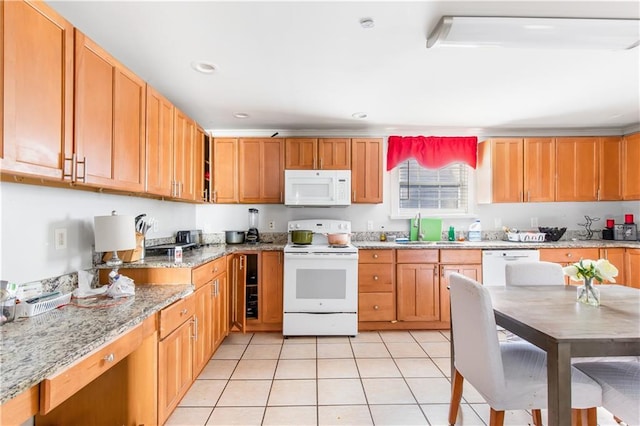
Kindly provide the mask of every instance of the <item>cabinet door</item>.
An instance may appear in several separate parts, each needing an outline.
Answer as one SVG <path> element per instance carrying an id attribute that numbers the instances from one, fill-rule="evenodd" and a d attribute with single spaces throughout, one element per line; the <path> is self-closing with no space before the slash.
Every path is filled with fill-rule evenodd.
<path id="1" fill-rule="evenodd" d="M 318 139 L 312 138 L 287 138 L 285 141 L 285 169 L 295 169 L 310 170 L 318 168 L 317 163 L 318 159 L 317 155 Z"/>
<path id="2" fill-rule="evenodd" d="M 382 203 L 383 199 L 382 176 L 382 156 L 383 144 L 382 139 L 351 139 L 352 157 L 352 161 L 351 165 L 352 175 L 352 203 Z"/>
<path id="3" fill-rule="evenodd" d="M 194 166 L 196 162 L 195 133 L 195 123 L 187 116 L 182 112 L 176 108 L 174 122 L 174 161 L 173 168 L 174 190 L 174 197 L 186 200 L 196 200 L 196 190 L 194 180 Z"/>
<path id="4" fill-rule="evenodd" d="M 194 336 L 193 375 L 194 380 L 206 365 L 210 357 L 212 350 L 212 341 L 211 337 L 212 333 L 213 315 L 213 283 L 212 281 L 196 290 L 194 295 L 195 299 Z"/>
<path id="5" fill-rule="evenodd" d="M 191 165 L 194 199 L 196 201 L 208 202 L 208 194 L 205 194 L 204 187 L 204 182 L 205 178 L 204 171 L 205 157 L 204 159 L 205 145 L 205 133 L 203 129 L 198 127 L 194 121 L 194 136 L 193 147 L 194 151 L 193 162 Z"/>
<path id="6" fill-rule="evenodd" d="M 146 193 L 164 196 L 171 196 L 173 149 L 174 125 L 174 105 L 148 84 L 147 87 L 146 122 Z"/>
<path id="7" fill-rule="evenodd" d="M 213 141 L 213 200 L 214 203 L 238 203 L 238 140 L 235 138 L 214 138 Z"/>
<path id="8" fill-rule="evenodd" d="M 261 254 L 261 272 L 259 278 L 260 288 L 258 293 L 260 296 L 260 318 L 263 323 L 282 323 L 283 311 L 283 253 L 279 251 L 263 251 Z"/>
<path id="9" fill-rule="evenodd" d="M 618 275 L 615 279 L 615 282 L 625 285 L 627 281 L 625 274 L 625 248 L 607 248 L 605 249 L 600 249 L 599 258 L 603 258 L 608 260 L 613 265 L 618 269 Z M 606 280 L 603 284 L 610 284 Z"/>
<path id="10" fill-rule="evenodd" d="M 622 200 L 622 181 L 623 153 L 623 138 L 618 136 L 613 137 L 603 137 L 599 139 L 598 152 L 599 183 L 598 188 L 598 200 L 608 201 L 615 200 Z M 637 160 L 640 162 L 640 155 Z"/>
<path id="11" fill-rule="evenodd" d="M 75 141 L 74 149 L 79 162 L 85 162 L 77 166 L 77 180 L 92 186 L 105 187 L 129 191 L 142 192 L 144 184 L 144 128 L 145 82 L 118 63 L 115 59 L 91 40 L 76 29 L 75 58 L 76 69 L 75 114 Z"/>
<path id="12" fill-rule="evenodd" d="M 450 296 L 448 286 L 449 288 L 449 275 L 454 272 L 464 275 L 477 281 L 482 283 L 482 267 L 478 264 L 471 264 L 457 265 L 449 264 L 440 266 L 440 321 L 445 322 L 451 322 L 450 313 Z"/>
<path id="13" fill-rule="evenodd" d="M 247 256 L 243 254 L 234 254 L 229 257 L 229 263 L 228 270 L 230 274 L 231 302 L 230 300 L 231 312 L 231 325 L 239 331 L 244 333 L 246 329 L 246 274 Z"/>
<path id="14" fill-rule="evenodd" d="M 525 202 L 550 202 L 555 201 L 556 191 L 556 160 L 555 141 L 551 138 L 525 138 L 523 142 L 524 154 L 524 177 L 523 196 Z"/>
<path id="15" fill-rule="evenodd" d="M 188 320 L 159 343 L 158 358 L 158 418 L 160 425 L 164 423 L 191 385 L 193 374 L 193 357 L 192 346 L 193 324 L 192 320 Z"/>
<path id="16" fill-rule="evenodd" d="M 397 301 L 397 318 L 401 321 L 437 321 L 440 317 L 440 308 L 438 278 L 438 268 L 436 264 L 398 264 L 396 269 Z"/>
<path id="17" fill-rule="evenodd" d="M 556 138 L 556 145 L 557 177 L 556 184 L 556 201 L 596 201 L 598 189 L 598 138 L 586 137 L 578 138 Z"/>
<path id="18" fill-rule="evenodd" d="M 396 321 L 396 306 L 393 292 L 368 292 L 366 293 L 359 293 L 358 306 L 358 320 L 362 322 L 371 321 Z"/>
<path id="19" fill-rule="evenodd" d="M 524 163 L 524 159 L 523 143 L 522 139 L 497 139 L 491 141 L 491 146 L 492 188 L 492 198 L 494 203 L 507 202 L 523 202 Z"/>
<path id="20" fill-rule="evenodd" d="M 222 342 L 227 335 L 229 326 L 228 307 L 228 294 L 227 277 L 226 272 L 219 275 L 214 279 L 214 314 L 213 335 L 212 339 L 213 343 L 213 350 L 215 350 Z"/>
<path id="21" fill-rule="evenodd" d="M 347 170 L 351 169 L 351 140 L 348 138 L 325 138 L 318 140 L 318 169 L 329 170 Z"/>
<path id="22" fill-rule="evenodd" d="M 640 162 L 640 133 L 636 133 L 634 134 L 625 136 L 623 147 L 624 151 L 623 158 L 622 176 L 623 188 L 623 200 L 640 200 L 640 167 L 637 166 Z"/>
<path id="23" fill-rule="evenodd" d="M 239 177 L 239 202 L 244 203 L 281 203 L 283 194 L 284 154 L 282 140 L 278 139 L 239 139 L 239 165 L 238 169 Z"/>
<path id="24" fill-rule="evenodd" d="M 617 281 L 628 286 L 640 289 L 640 249 L 633 249 L 627 248 L 625 252 L 625 272 L 626 282 Z"/>
<path id="25" fill-rule="evenodd" d="M 3 47 L 0 57 L 0 94 L 4 100 L 0 104 L 0 166 L 1 172 L 30 175 L 58 180 L 63 179 L 63 169 L 71 176 L 71 161 L 65 162 L 65 158 L 72 159 L 73 115 L 73 66 L 74 62 L 73 47 L 73 26 L 43 2 L 7 1 L 0 4 L 0 17 L 3 31 L 0 31 L 0 41 Z"/>

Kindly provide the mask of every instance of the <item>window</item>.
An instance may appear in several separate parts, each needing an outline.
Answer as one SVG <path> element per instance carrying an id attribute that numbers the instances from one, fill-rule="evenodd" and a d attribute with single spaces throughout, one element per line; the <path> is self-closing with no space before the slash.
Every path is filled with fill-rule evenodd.
<path id="1" fill-rule="evenodd" d="M 441 216 L 448 215 L 465 215 L 469 213 L 470 181 L 470 167 L 462 163 L 454 163 L 439 169 L 428 169 L 420 166 L 414 158 L 399 164 L 392 172 L 392 218 L 411 217 L 419 210 L 423 214 L 432 214 Z"/>

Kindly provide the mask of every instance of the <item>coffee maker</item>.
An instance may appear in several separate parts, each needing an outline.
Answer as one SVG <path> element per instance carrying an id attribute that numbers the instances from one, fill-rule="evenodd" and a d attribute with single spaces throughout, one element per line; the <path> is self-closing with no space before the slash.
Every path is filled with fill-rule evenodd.
<path id="1" fill-rule="evenodd" d="M 258 224 L 258 209 L 254 208 L 249 208 L 249 228 L 246 235 L 246 242 L 249 244 L 255 244 L 259 242 L 259 233 L 257 228 Z"/>

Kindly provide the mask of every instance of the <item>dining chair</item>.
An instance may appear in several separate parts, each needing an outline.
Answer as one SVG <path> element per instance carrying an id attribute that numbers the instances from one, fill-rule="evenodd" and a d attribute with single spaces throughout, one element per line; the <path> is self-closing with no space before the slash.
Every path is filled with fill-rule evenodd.
<path id="1" fill-rule="evenodd" d="M 623 421 L 630 426 L 636 426 L 640 425 L 640 363 L 632 361 L 630 362 L 617 362 L 599 361 L 595 362 L 574 363 L 574 367 L 588 375 L 600 385 L 602 389 L 602 406 L 610 412 L 618 419 Z"/>
<path id="2" fill-rule="evenodd" d="M 449 424 L 455 424 L 462 395 L 464 379 L 468 381 L 484 398 L 490 407 L 490 426 L 503 426 L 505 410 L 524 409 L 534 410 L 534 424 L 541 425 L 540 409 L 547 408 L 546 352 L 527 342 L 499 342 L 491 299 L 488 290 L 474 280 L 458 273 L 451 273 L 450 278 L 451 316 L 453 331 L 454 361 L 454 370 L 452 380 L 452 391 L 449 415 Z M 572 404 L 574 425 L 585 419 L 588 425 L 596 426 L 596 408 L 602 403 L 602 391 L 599 385 L 582 372 L 572 368 Z"/>
<path id="3" fill-rule="evenodd" d="M 542 261 L 536 262 L 522 262 L 507 264 L 505 268 L 505 281 L 507 286 L 511 285 L 516 286 L 545 285 L 565 285 L 565 278 L 561 264 L 557 263 Z"/>

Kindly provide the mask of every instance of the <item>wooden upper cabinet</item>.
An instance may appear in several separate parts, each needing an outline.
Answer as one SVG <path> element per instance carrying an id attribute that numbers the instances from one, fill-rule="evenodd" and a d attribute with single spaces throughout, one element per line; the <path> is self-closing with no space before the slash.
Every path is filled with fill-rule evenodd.
<path id="1" fill-rule="evenodd" d="M 556 201 L 596 201 L 598 197 L 598 184 L 599 180 L 598 165 L 598 137 L 564 137 L 556 139 L 556 159 L 557 163 L 556 172 L 557 176 L 556 183 Z"/>
<path id="2" fill-rule="evenodd" d="M 173 135 L 174 105 L 147 84 L 146 123 L 146 192 L 152 194 L 163 196 L 171 196 L 173 148 Z"/>
<path id="3" fill-rule="evenodd" d="M 523 140 L 518 138 L 499 138 L 485 141 L 479 145 L 478 184 L 478 196 L 479 202 L 491 202 L 495 203 L 510 202 L 523 202 Z"/>
<path id="4" fill-rule="evenodd" d="M 383 199 L 382 174 L 383 170 L 382 158 L 383 144 L 382 139 L 376 138 L 360 138 L 351 140 L 352 156 L 351 168 L 352 172 L 352 203 L 382 203 Z"/>
<path id="5" fill-rule="evenodd" d="M 204 159 L 205 151 L 205 131 L 196 124 L 195 130 L 194 147 L 193 177 L 194 197 L 195 201 L 208 202 L 208 194 L 205 194 L 204 187 L 204 183 L 205 175 L 204 171 L 205 157 Z"/>
<path id="6" fill-rule="evenodd" d="M 0 40 L 3 46 L 0 67 L 0 95 L 4 95 L 0 107 L 0 135 L 0 169 L 5 173 L 35 176 L 56 180 L 63 179 L 66 158 L 72 158 L 73 114 L 73 77 L 74 73 L 73 26 L 43 2 L 3 1 L 0 5 L 0 18 L 2 25 Z M 71 160 L 66 163 L 67 173 L 71 174 Z"/>
<path id="7" fill-rule="evenodd" d="M 348 138 L 322 138 L 318 140 L 318 155 L 319 169 L 324 170 L 349 170 L 351 167 L 351 140 Z"/>
<path id="8" fill-rule="evenodd" d="M 215 203 L 238 203 L 238 138 L 213 138 L 213 186 L 212 201 Z"/>
<path id="9" fill-rule="evenodd" d="M 320 170 L 347 170 L 351 169 L 351 140 L 348 138 L 287 138 L 285 141 L 285 169 Z"/>
<path id="10" fill-rule="evenodd" d="M 622 181 L 623 191 L 623 200 L 640 200 L 640 133 L 624 136 L 623 151 Z"/>
<path id="11" fill-rule="evenodd" d="M 622 187 L 623 147 L 623 138 L 619 136 L 612 137 L 603 137 L 599 138 L 598 153 L 598 166 L 599 172 L 598 195 L 598 200 L 607 201 L 623 200 Z M 638 159 L 637 165 L 640 160 L 640 155 Z"/>
<path id="12" fill-rule="evenodd" d="M 555 200 L 556 194 L 556 153 L 555 142 L 553 138 L 527 138 L 523 139 L 524 167 L 523 200 L 529 202 L 550 202 Z"/>
<path id="13" fill-rule="evenodd" d="M 317 168 L 318 139 L 314 138 L 287 138 L 285 141 L 285 169 L 294 169 L 309 170 Z"/>
<path id="14" fill-rule="evenodd" d="M 74 148 L 79 164 L 76 174 L 78 180 L 88 185 L 137 192 L 144 192 L 144 180 L 145 142 L 144 137 L 145 85 L 144 81 L 128 70 L 110 55 L 82 33 L 76 29 L 75 50 L 76 79 L 75 94 L 75 144 Z"/>
<path id="15" fill-rule="evenodd" d="M 174 147 L 173 170 L 173 197 L 180 199 L 192 201 L 194 200 L 201 201 L 202 187 L 203 183 L 197 184 L 196 179 L 200 180 L 203 176 L 204 160 L 203 155 L 204 145 L 196 143 L 196 126 L 195 122 L 175 107 L 174 120 Z"/>
<path id="16" fill-rule="evenodd" d="M 238 140 L 239 148 L 238 176 L 239 200 L 242 203 L 283 203 L 284 167 L 284 147 L 282 139 L 266 138 L 248 138 Z"/>

